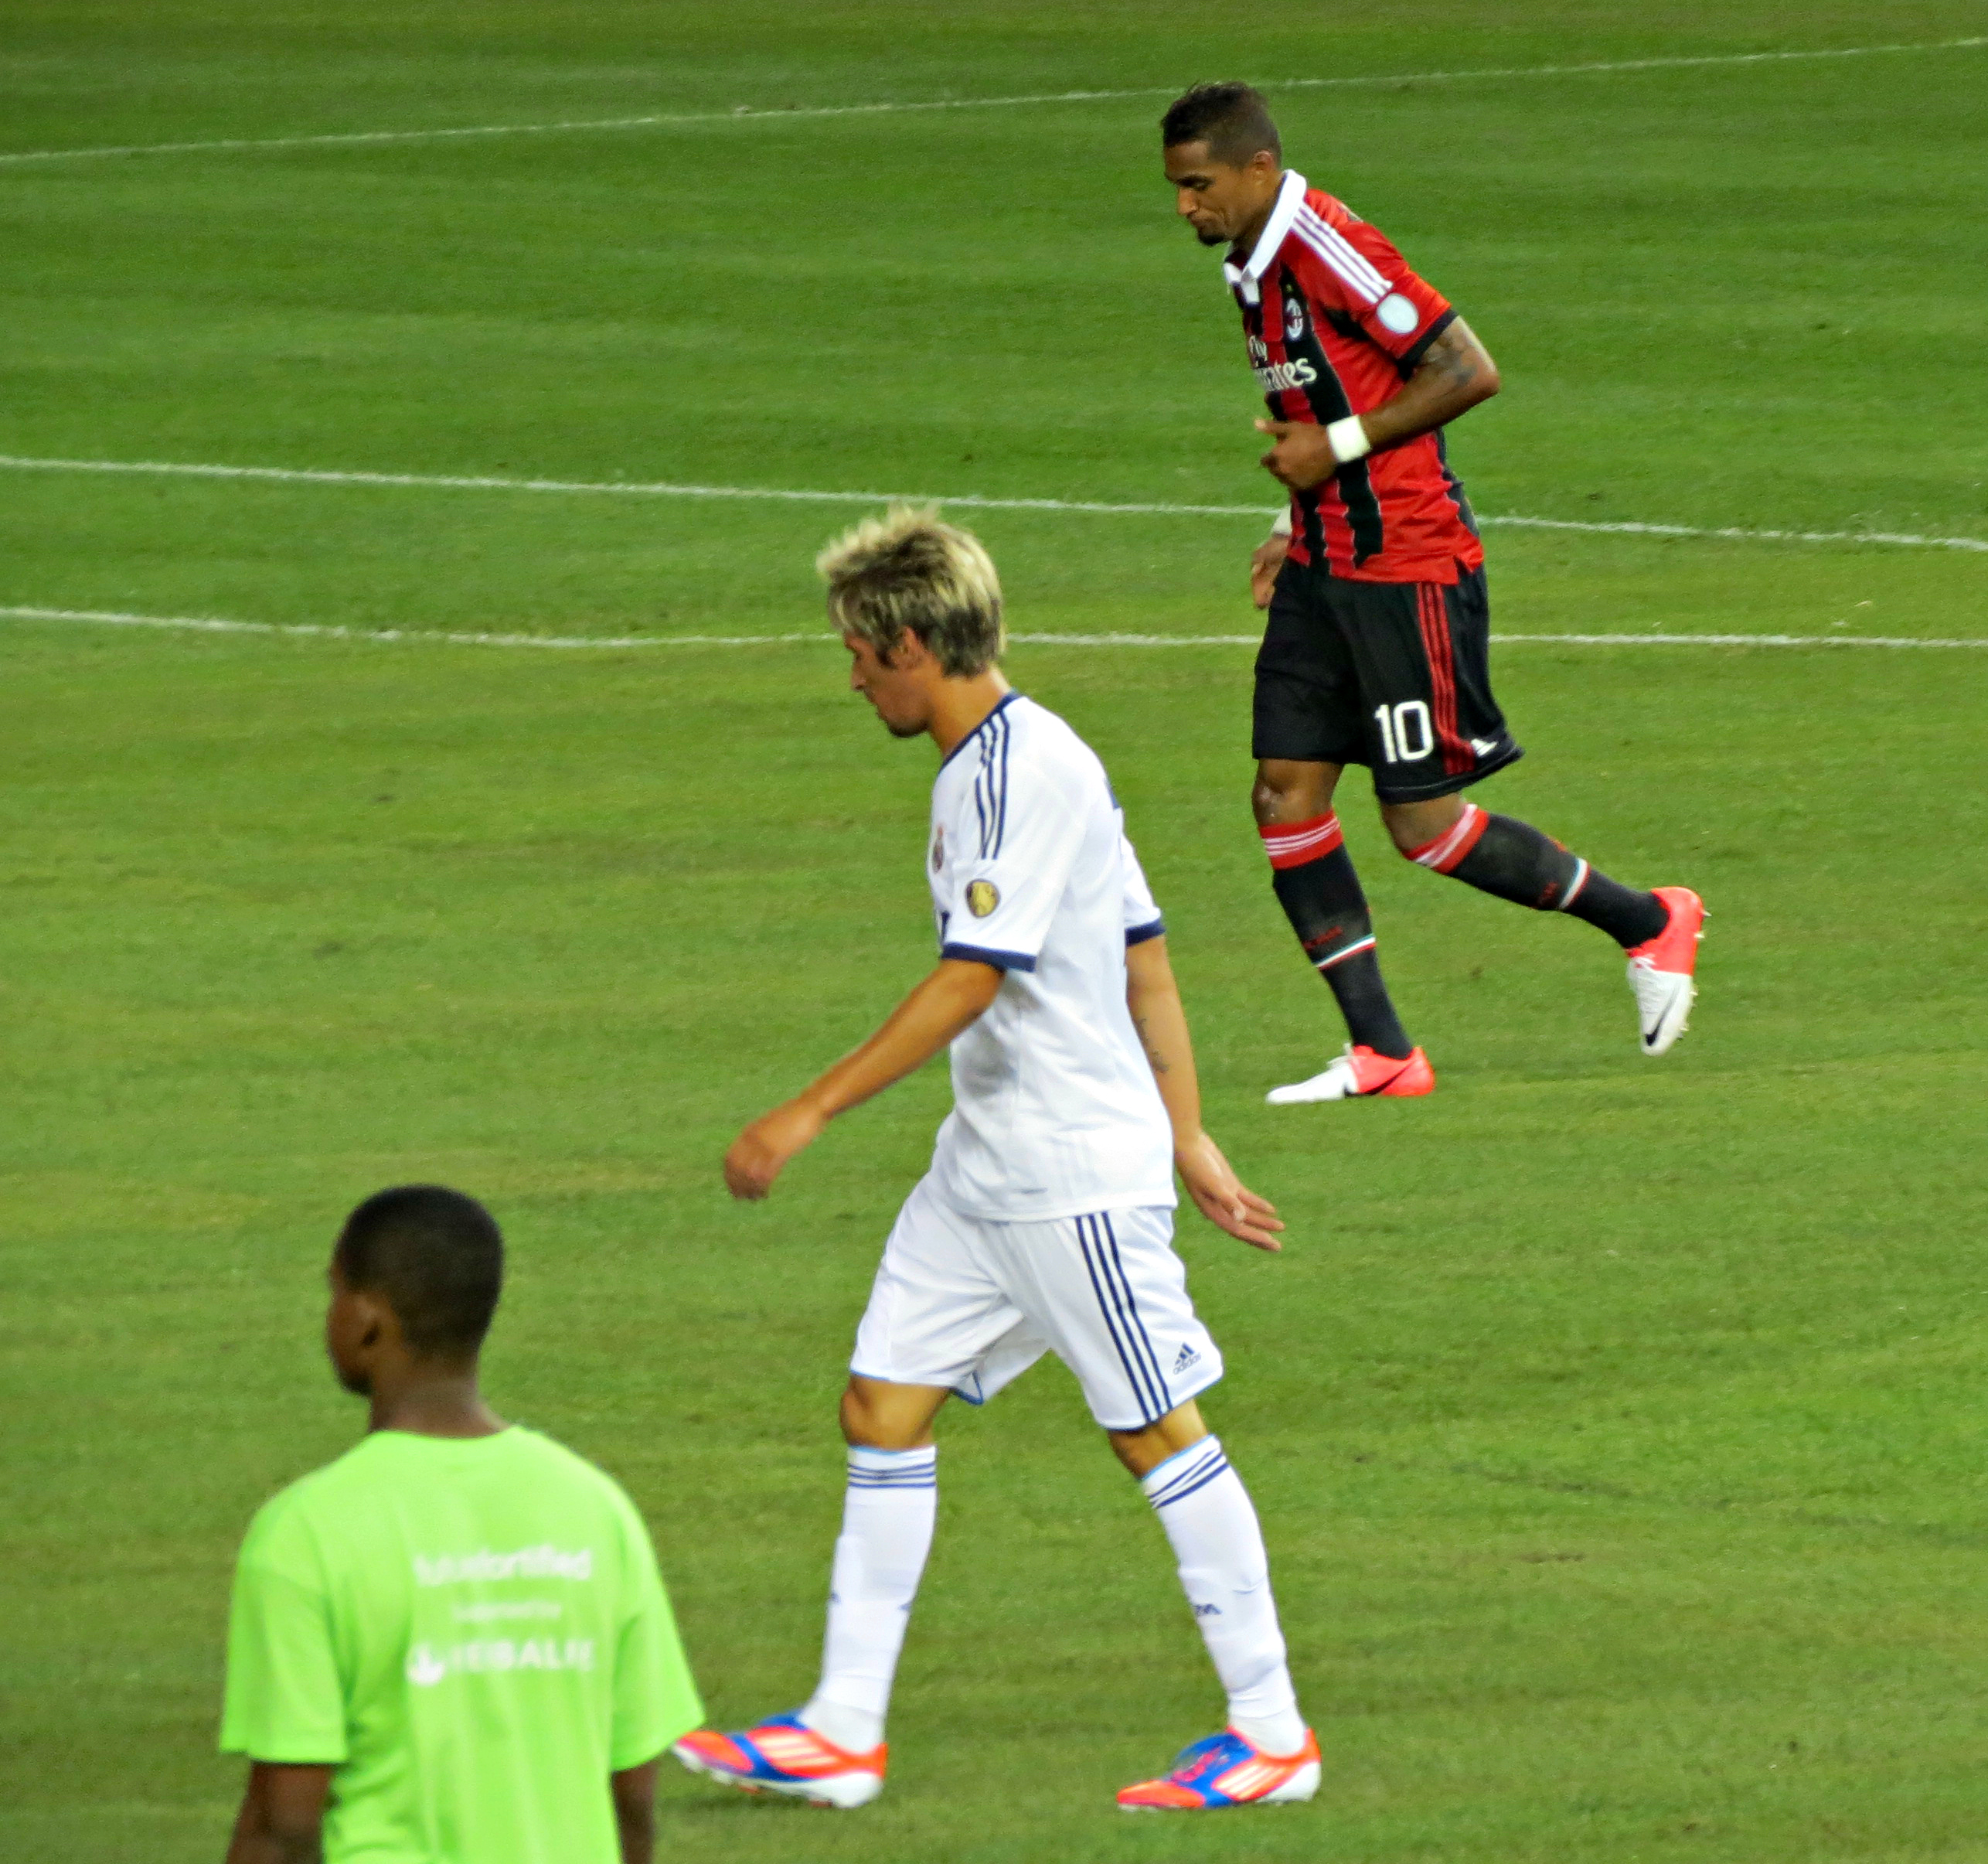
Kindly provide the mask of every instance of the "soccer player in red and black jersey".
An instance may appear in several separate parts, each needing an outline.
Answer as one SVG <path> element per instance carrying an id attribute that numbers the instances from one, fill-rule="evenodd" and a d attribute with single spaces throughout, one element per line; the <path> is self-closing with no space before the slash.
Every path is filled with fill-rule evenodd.
<path id="1" fill-rule="evenodd" d="M 1367 905 L 1333 810 L 1333 790 L 1346 763 L 1369 765 L 1385 826 L 1406 858 L 1514 903 L 1585 919 L 1625 948 L 1646 1055 L 1663 1054 L 1686 1027 L 1704 905 L 1688 888 L 1639 891 L 1612 880 L 1534 827 L 1465 801 L 1461 792 L 1521 756 L 1490 690 L 1483 553 L 1469 503 L 1445 456 L 1442 426 L 1498 390 L 1496 366 L 1468 325 L 1378 230 L 1282 163 L 1279 136 L 1261 94 L 1244 84 L 1201 85 L 1175 101 L 1162 121 L 1164 164 L 1180 213 L 1205 246 L 1227 245 L 1226 280 L 1241 311 L 1250 359 L 1268 402 L 1266 469 L 1291 491 L 1291 506 L 1252 564 L 1256 600 L 1269 614 L 1254 673 L 1253 804 L 1279 900 L 1308 956 L 1332 987 L 1351 1037 L 1346 1052 L 1314 1078 L 1271 1092 L 1272 1103 L 1428 1093 L 1435 1081 L 1426 1055 L 1407 1036 L 1382 982 Z"/>

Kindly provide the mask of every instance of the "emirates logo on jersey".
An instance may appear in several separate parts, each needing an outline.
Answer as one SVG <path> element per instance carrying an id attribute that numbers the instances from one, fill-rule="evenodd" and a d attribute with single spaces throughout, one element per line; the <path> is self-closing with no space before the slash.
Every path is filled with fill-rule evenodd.
<path id="1" fill-rule="evenodd" d="M 1270 346 L 1259 337 L 1248 335 L 1246 340 L 1252 371 L 1266 396 L 1305 387 L 1319 379 L 1317 371 L 1310 362 L 1302 357 L 1280 363 L 1271 363 Z M 1287 310 L 1287 329 L 1292 318 L 1297 321 L 1293 336 L 1303 335 L 1302 308 L 1294 301 Z"/>
<path id="2" fill-rule="evenodd" d="M 1318 380 L 1317 372 L 1309 361 L 1301 358 L 1292 361 L 1259 366 L 1253 371 L 1266 395 L 1272 395 L 1308 386 Z"/>

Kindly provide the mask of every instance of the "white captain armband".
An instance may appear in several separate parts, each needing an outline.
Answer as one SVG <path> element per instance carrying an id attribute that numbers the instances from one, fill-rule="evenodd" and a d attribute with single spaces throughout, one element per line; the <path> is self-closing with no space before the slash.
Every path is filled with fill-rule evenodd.
<path id="1" fill-rule="evenodd" d="M 1270 536 L 1288 538 L 1292 534 L 1293 526 L 1289 506 L 1286 506 L 1278 515 L 1271 528 Z"/>

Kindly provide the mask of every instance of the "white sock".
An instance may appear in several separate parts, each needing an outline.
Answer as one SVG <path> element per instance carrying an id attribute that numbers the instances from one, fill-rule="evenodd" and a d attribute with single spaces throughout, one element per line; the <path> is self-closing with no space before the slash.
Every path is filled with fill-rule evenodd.
<path id="1" fill-rule="evenodd" d="M 881 1741 L 893 1677 L 932 1537 L 936 1509 L 936 1448 L 929 1446 L 907 1452 L 851 1447 L 843 1530 L 836 1545 L 821 1679 L 815 1692 L 799 1714 L 805 1725 L 847 1753 L 866 1753 Z"/>
<path id="2" fill-rule="evenodd" d="M 1176 1454 L 1144 1477 L 1141 1485 L 1164 1526 L 1176 1558 L 1180 1576 L 1228 1700 L 1230 1724 L 1266 1753 L 1285 1757 L 1302 1748 L 1305 1733 L 1288 1670 L 1260 1528 L 1248 1494 L 1228 1463 L 1218 1439 L 1210 1436 Z"/>

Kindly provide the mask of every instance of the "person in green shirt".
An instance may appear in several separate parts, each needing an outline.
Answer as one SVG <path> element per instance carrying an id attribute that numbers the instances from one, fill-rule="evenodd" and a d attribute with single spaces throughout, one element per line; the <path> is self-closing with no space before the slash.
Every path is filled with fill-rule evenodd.
<path id="1" fill-rule="evenodd" d="M 281 1491 L 257 1514 L 240 1556 L 233 1599 L 220 1748 L 251 1762 L 226 1864 L 648 1864 L 653 1853 L 655 1760 L 703 1716 L 642 1519 L 612 1479 L 546 1437 L 496 1417 L 479 1395 L 477 1357 L 500 1295 L 503 1248 L 496 1223 L 473 1198 L 437 1186 L 380 1191 L 346 1222 L 332 1256 L 326 1344 L 340 1383 L 371 1403 L 369 1435 L 339 1460 Z"/>

